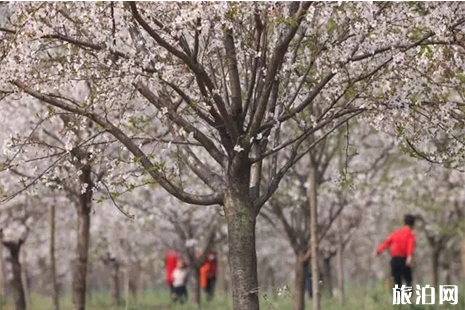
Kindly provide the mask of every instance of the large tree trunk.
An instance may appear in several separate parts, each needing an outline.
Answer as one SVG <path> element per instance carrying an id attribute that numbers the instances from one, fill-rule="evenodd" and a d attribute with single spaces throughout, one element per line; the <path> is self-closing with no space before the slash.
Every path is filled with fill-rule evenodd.
<path id="1" fill-rule="evenodd" d="M 26 298 L 22 282 L 22 275 L 20 259 L 20 251 L 22 243 L 7 243 L 5 245 L 10 252 L 10 256 L 12 269 L 12 274 L 13 276 L 11 282 L 11 286 L 13 293 L 13 297 L 16 310 L 26 310 Z"/>
<path id="2" fill-rule="evenodd" d="M 200 269 L 198 266 L 194 266 L 194 268 L 192 276 L 193 282 L 192 301 L 193 305 L 197 308 L 200 308 L 201 302 L 201 296 L 200 277 Z"/>
<path id="3" fill-rule="evenodd" d="M 112 306 L 117 307 L 121 306 L 120 287 L 120 283 L 119 279 L 120 267 L 118 261 L 114 258 L 110 258 L 107 263 L 108 267 L 110 270 L 110 275 L 109 286 L 111 302 Z"/>
<path id="4" fill-rule="evenodd" d="M 325 256 L 323 260 L 323 286 L 325 290 L 325 295 L 330 298 L 334 297 L 333 296 L 333 288 L 332 277 L 331 260 L 331 256 Z"/>
<path id="5" fill-rule="evenodd" d="M 257 260 L 255 242 L 256 211 L 248 195 L 248 180 L 236 180 L 234 183 L 230 184 L 224 199 L 224 206 L 228 229 L 229 255 L 233 301 L 233 306 L 235 310 L 259 310 L 257 267 Z"/>
<path id="6" fill-rule="evenodd" d="M 318 251 L 318 229 L 317 194 L 317 177 L 315 168 L 313 164 L 310 164 L 310 169 L 308 177 L 309 188 L 307 194 L 310 207 L 310 226 L 311 236 L 310 245 L 311 251 L 312 289 L 313 293 L 312 306 L 312 310 L 321 310 L 321 296 L 319 282 L 319 269 L 318 262 L 319 258 Z"/>
<path id="7" fill-rule="evenodd" d="M 295 280 L 294 287 L 294 310 L 305 310 L 305 283 L 307 271 L 306 273 L 307 262 L 304 259 L 303 255 L 297 255 L 295 265 Z"/>
<path id="8" fill-rule="evenodd" d="M 88 253 L 90 238 L 90 217 L 92 194 L 91 169 L 89 165 L 86 165 L 81 169 L 82 173 L 79 177 L 81 185 L 85 187 L 85 191 L 80 194 L 80 199 L 79 204 L 77 207 L 78 220 L 76 258 L 74 263 L 72 287 L 72 292 L 73 310 L 85 310 L 87 278 L 88 258 Z"/>
<path id="9" fill-rule="evenodd" d="M 52 288 L 53 310 L 60 310 L 59 303 L 59 298 L 57 281 L 56 272 L 55 246 L 55 205 L 52 204 L 50 208 L 50 244 L 49 251 L 50 261 L 51 283 Z"/>

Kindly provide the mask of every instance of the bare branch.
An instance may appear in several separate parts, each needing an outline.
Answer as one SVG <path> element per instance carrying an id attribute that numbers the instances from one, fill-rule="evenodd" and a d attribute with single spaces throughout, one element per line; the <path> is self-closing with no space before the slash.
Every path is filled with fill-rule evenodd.
<path id="1" fill-rule="evenodd" d="M 170 53 L 184 62 L 192 71 L 196 75 L 199 86 L 202 90 L 204 84 L 208 88 L 217 106 L 229 133 L 233 140 L 235 140 L 237 136 L 237 132 L 234 127 L 228 113 L 225 105 L 219 94 L 216 93 L 214 85 L 207 73 L 199 63 L 193 61 L 188 55 L 177 49 L 166 41 L 160 36 L 157 33 L 141 16 L 138 11 L 135 2 L 128 2 L 128 4 L 131 9 L 133 16 L 142 27 L 153 39 Z"/>
<path id="2" fill-rule="evenodd" d="M 303 2 L 297 12 L 296 17 L 296 22 L 290 25 L 285 36 L 281 38 L 271 58 L 270 67 L 267 72 L 263 88 L 264 89 L 258 100 L 257 107 L 253 116 L 247 132 L 251 136 L 255 136 L 259 130 L 264 115 L 266 111 L 266 107 L 277 72 L 278 72 L 290 43 L 294 37 L 312 2 Z M 291 3 L 291 9 L 295 9 L 295 6 L 300 4 Z"/>
<path id="3" fill-rule="evenodd" d="M 86 110 L 79 109 L 71 105 L 31 89 L 24 84 L 18 81 L 14 81 L 13 84 L 28 94 L 43 102 L 64 110 L 80 115 L 84 116 L 103 127 L 123 144 L 135 157 L 139 159 L 141 164 L 154 179 L 166 190 L 171 194 L 184 202 L 197 205 L 203 205 L 222 204 L 222 198 L 220 194 L 216 193 L 208 195 L 197 195 L 188 193 L 176 186 L 164 176 L 164 175 L 151 161 L 145 154 L 124 132 L 109 121 L 93 113 Z"/>
<path id="4" fill-rule="evenodd" d="M 241 127 L 239 123 L 242 112 L 242 103 L 240 81 L 238 68 L 237 63 L 236 48 L 235 46 L 233 34 L 231 29 L 227 29 L 225 32 L 225 39 L 226 59 L 227 59 L 230 78 L 231 98 L 232 103 L 231 110 L 232 118 L 235 123 L 236 129 L 239 133 Z"/>
<path id="5" fill-rule="evenodd" d="M 203 145 L 203 146 L 212 157 L 222 166 L 224 165 L 226 157 L 214 144 L 212 141 L 199 130 L 190 123 L 185 120 L 174 111 L 171 106 L 168 106 L 162 103 L 158 97 L 152 92 L 141 82 L 134 83 L 134 87 L 152 104 L 161 111 L 165 107 L 168 111 L 167 115 L 171 120 L 183 128 L 188 132 L 192 132 L 196 140 Z"/>
<path id="6" fill-rule="evenodd" d="M 202 162 L 188 146 L 179 146 L 178 149 L 181 153 L 182 159 L 189 167 L 204 183 L 210 187 L 213 191 L 218 192 L 222 191 L 224 187 L 224 183 L 220 176 L 214 173 L 212 169 Z"/>
<path id="7" fill-rule="evenodd" d="M 272 179 L 264 195 L 254 202 L 257 214 L 261 208 L 267 200 L 271 197 L 278 187 L 281 180 L 284 176 L 287 171 L 306 154 L 320 142 L 325 139 L 328 135 L 354 117 L 362 113 L 365 110 L 358 110 L 353 114 L 345 118 L 334 126 L 331 130 L 329 130 L 316 140 L 312 143 L 303 151 L 299 155 L 298 151 L 303 140 L 300 141 L 293 146 L 294 149 L 290 157 L 285 164 Z"/>

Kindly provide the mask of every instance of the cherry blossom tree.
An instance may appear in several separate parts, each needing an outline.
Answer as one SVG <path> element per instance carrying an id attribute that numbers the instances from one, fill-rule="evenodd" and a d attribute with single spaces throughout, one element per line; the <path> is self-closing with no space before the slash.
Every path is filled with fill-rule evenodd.
<path id="1" fill-rule="evenodd" d="M 16 310 L 26 310 L 26 297 L 22 281 L 22 275 L 20 259 L 20 250 L 27 236 L 27 226 L 19 219 L 13 219 L 10 223 L 2 225 L 4 227 L 1 232 L 2 242 L 2 246 L 5 246 L 9 252 L 9 257 L 8 261 L 11 269 L 10 283 L 12 288 L 13 297 Z"/>
<path id="2" fill-rule="evenodd" d="M 306 269 L 310 259 L 316 257 L 315 262 L 318 269 L 311 274 L 322 274 L 324 278 L 324 288 L 328 291 L 332 291 L 329 279 L 331 260 L 336 254 L 338 250 L 337 246 L 340 242 L 343 249 L 349 240 L 352 231 L 357 227 L 361 220 L 361 209 L 369 207 L 370 202 L 365 198 L 375 194 L 370 183 L 375 180 L 389 156 L 389 151 L 393 143 L 385 137 L 381 146 L 375 141 L 382 135 L 354 122 L 350 127 L 339 129 L 338 133 L 327 137 L 322 143 L 310 152 L 311 156 L 308 160 L 298 163 L 285 179 L 277 195 L 269 201 L 270 211 L 279 221 L 281 225 L 276 224 L 268 214 L 267 210 L 262 211 L 262 215 L 272 226 L 281 229 L 295 252 L 296 257 L 295 268 L 294 303 L 295 309 L 304 309 L 304 289 Z M 318 252 L 323 256 L 315 256 L 311 250 L 311 233 L 310 196 L 308 190 L 313 182 L 317 187 L 317 238 Z M 315 182 L 309 180 L 311 164 L 317 172 Z M 319 298 L 320 281 L 317 276 L 318 287 L 313 289 L 313 299 Z M 342 240 L 337 239 L 339 234 L 344 234 Z M 323 273 L 319 265 L 326 267 Z M 337 228 L 333 227 L 338 222 Z M 342 216 L 342 221 L 338 218 Z"/>
<path id="3" fill-rule="evenodd" d="M 403 184 L 405 188 L 409 189 L 408 193 L 399 188 L 398 192 L 401 200 L 407 208 L 417 215 L 418 219 L 418 230 L 425 235 L 427 243 L 430 249 L 431 273 L 431 285 L 436 287 L 440 284 L 439 275 L 440 270 L 443 265 L 450 267 L 450 252 L 458 248 L 459 243 L 460 231 L 463 226 L 463 212 L 461 206 L 464 202 L 464 196 L 461 190 L 463 182 L 463 175 L 459 171 L 438 166 L 428 166 L 416 164 L 412 164 L 411 172 L 405 179 Z M 445 264 L 441 263 L 444 259 L 449 262 Z"/>
<path id="4" fill-rule="evenodd" d="M 229 252 L 235 309 L 258 309 L 255 234 L 256 215 L 276 190 L 287 171 L 328 135 L 351 118 L 364 113 L 367 121 L 387 130 L 409 132 L 416 128 L 416 111 L 435 108 L 443 111 L 456 104 L 447 99 L 448 89 L 441 84 L 452 75 L 452 87 L 457 87 L 457 75 L 462 59 L 459 33 L 464 22 L 463 7 L 458 3 L 290 3 L 257 3 L 253 5 L 240 3 L 157 3 L 140 6 L 136 3 L 112 3 L 9 3 L 6 22 L 1 26 L 0 63 L 3 72 L 0 87 L 4 95 L 33 97 L 43 105 L 74 116 L 78 128 L 89 127 L 89 119 L 101 133 L 119 141 L 133 156 L 134 163 L 170 194 L 187 203 L 201 205 L 224 204 L 229 236 Z M 69 93 L 61 91 L 77 80 L 92 82 L 92 89 L 84 99 L 77 100 Z M 183 181 L 177 162 L 183 162 L 205 187 L 192 191 Z M 159 152 L 167 140 L 181 143 L 165 157 Z M 153 141 L 148 144 L 141 143 L 137 138 Z M 432 112 L 425 120 L 437 119 Z"/>
<path id="5" fill-rule="evenodd" d="M 91 257 L 94 262 L 103 264 L 107 271 L 106 275 L 112 304 L 116 306 L 121 305 L 123 288 L 127 287 L 131 293 L 134 304 L 137 300 L 139 281 L 142 274 L 149 272 L 149 267 L 157 260 L 156 253 L 161 250 L 160 236 L 158 234 L 159 230 L 159 226 L 154 216 L 148 217 L 146 213 L 127 205 L 120 206 L 132 214 L 135 218 L 130 218 L 122 214 L 116 209 L 111 201 L 107 201 L 98 205 L 93 216 L 93 224 L 90 231 L 92 236 Z M 147 199 L 145 207 L 151 204 L 151 200 Z M 125 298 L 128 303 L 128 295 Z"/>
<path id="6" fill-rule="evenodd" d="M 44 208 L 36 207 L 37 197 L 30 195 L 27 197 L 23 196 L 18 198 L 11 202 L 13 204 L 9 210 L 0 213 L 0 234 L 1 246 L 8 250 L 7 257 L 8 266 L 7 275 L 11 289 L 16 310 L 25 310 L 29 304 L 28 302 L 26 277 L 24 273 L 24 261 L 21 256 L 22 248 L 35 221 L 44 213 Z"/>
<path id="7" fill-rule="evenodd" d="M 156 218 L 165 219 L 168 223 L 163 230 L 172 233 L 177 236 L 178 245 L 173 248 L 187 259 L 190 267 L 190 277 L 193 281 L 193 291 L 191 295 L 193 298 L 193 302 L 196 307 L 200 307 L 201 303 L 201 295 L 200 268 L 205 262 L 211 250 L 215 248 L 216 244 L 220 243 L 225 236 L 221 236 L 221 233 L 218 210 L 214 208 L 200 209 L 196 209 L 190 206 L 177 206 L 160 209 L 155 212 L 161 214 Z M 167 199 L 167 204 L 172 206 L 174 204 Z"/>

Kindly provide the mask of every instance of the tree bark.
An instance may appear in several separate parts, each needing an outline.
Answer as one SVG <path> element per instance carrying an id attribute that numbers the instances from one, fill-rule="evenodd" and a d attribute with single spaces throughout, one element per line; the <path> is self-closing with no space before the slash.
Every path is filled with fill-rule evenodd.
<path id="1" fill-rule="evenodd" d="M 198 266 L 194 266 L 193 271 L 192 277 L 193 281 L 193 288 L 192 295 L 193 299 L 192 300 L 193 304 L 196 308 L 200 308 L 201 304 L 201 296 L 200 277 L 200 269 Z"/>
<path id="2" fill-rule="evenodd" d="M 110 278 L 109 285 L 111 302 L 112 306 L 117 307 L 121 305 L 120 285 L 119 278 L 120 268 L 118 261 L 114 258 L 110 258 L 108 261 L 108 266 L 110 270 Z"/>
<path id="3" fill-rule="evenodd" d="M 22 275 L 20 259 L 20 251 L 22 243 L 7 243 L 5 245 L 10 252 L 10 256 L 12 268 L 13 277 L 11 281 L 11 286 L 13 293 L 13 297 L 16 310 L 26 310 L 26 298 L 22 282 Z"/>
<path id="4" fill-rule="evenodd" d="M 133 303 L 137 303 L 138 297 L 138 276 L 133 274 L 130 274 L 129 281 L 128 286 L 129 284 L 129 290 L 131 295 L 131 299 Z"/>
<path id="5" fill-rule="evenodd" d="M 24 292 L 26 304 L 26 308 L 27 310 L 31 309 L 31 297 L 29 287 L 29 279 L 26 262 L 26 253 L 24 247 L 20 253 L 21 273 L 21 279 L 22 285 Z"/>
<path id="6" fill-rule="evenodd" d="M 294 310 L 305 310 L 305 288 L 306 268 L 307 263 L 301 255 L 297 255 L 295 264 L 295 268 L 294 299 Z"/>
<path id="7" fill-rule="evenodd" d="M 222 293 L 225 297 L 227 293 L 226 274 L 226 264 L 228 264 L 224 262 L 223 253 L 221 245 L 218 248 L 218 272 L 217 270 L 218 291 Z"/>
<path id="8" fill-rule="evenodd" d="M 277 294 L 275 294 L 276 285 L 275 276 L 275 270 L 270 265 L 268 268 L 268 272 L 267 272 L 269 279 L 269 286 L 271 289 L 271 293 L 270 293 L 274 300 L 275 298 L 276 300 Z"/>
<path id="9" fill-rule="evenodd" d="M 90 217 L 92 194 L 92 190 L 91 169 L 89 165 L 85 165 L 81 170 L 82 172 L 79 177 L 81 186 L 85 186 L 84 192 L 80 194 L 79 204 L 77 207 L 78 220 L 77 235 L 76 259 L 74 263 L 72 287 L 72 292 L 73 310 L 85 310 L 87 279 L 88 258 L 88 254 L 90 238 Z"/>
<path id="10" fill-rule="evenodd" d="M 3 306 L 4 300 L 6 297 L 6 272 L 4 258 L 4 248 L 2 243 L 0 241 L 0 306 Z"/>
<path id="11" fill-rule="evenodd" d="M 464 279 L 465 277 L 465 238 L 464 238 L 461 243 L 461 275 Z"/>
<path id="12" fill-rule="evenodd" d="M 319 281 L 319 269 L 318 262 L 319 258 L 318 249 L 318 230 L 317 226 L 318 222 L 317 201 L 317 179 L 316 170 L 313 164 L 310 164 L 310 168 L 308 178 L 308 182 L 309 186 L 307 194 L 310 208 L 310 224 L 311 236 L 310 241 L 311 255 L 312 285 L 313 294 L 312 305 L 312 310 L 321 310 L 321 297 Z"/>
<path id="13" fill-rule="evenodd" d="M 230 185 L 226 192 L 224 202 L 224 206 L 228 229 L 229 255 L 233 301 L 233 306 L 235 310 L 259 310 L 257 262 L 255 239 L 256 212 L 252 203 L 248 195 L 248 180 L 237 180 Z"/>
<path id="14" fill-rule="evenodd" d="M 59 303 L 59 298 L 57 281 L 56 272 L 55 246 L 55 205 L 52 204 L 50 208 L 50 246 L 49 250 L 50 260 L 50 264 L 51 280 L 52 290 L 53 310 L 60 310 Z"/>
<path id="15" fill-rule="evenodd" d="M 334 297 L 333 296 L 333 288 L 332 277 L 331 260 L 331 256 L 328 256 L 323 258 L 323 286 L 325 290 L 325 295 L 330 298 Z"/>
<path id="16" fill-rule="evenodd" d="M 435 247 L 433 247 L 432 252 L 432 263 L 431 267 L 432 277 L 432 287 L 438 288 L 439 280 L 439 268 L 440 250 Z"/>
<path id="17" fill-rule="evenodd" d="M 338 271 L 338 287 L 340 296 L 340 301 L 341 307 L 345 307 L 345 299 L 344 278 L 344 270 L 343 257 L 344 245 L 343 245 L 341 233 L 339 232 L 337 257 Z"/>
<path id="18" fill-rule="evenodd" d="M 445 285 L 452 285 L 452 263 L 449 263 L 448 265 L 447 263 L 446 270 Z"/>
<path id="19" fill-rule="evenodd" d="M 128 309 L 129 303 L 129 284 L 130 280 L 129 273 L 129 267 L 127 267 L 125 268 L 124 277 L 125 295 L 125 309 Z"/>

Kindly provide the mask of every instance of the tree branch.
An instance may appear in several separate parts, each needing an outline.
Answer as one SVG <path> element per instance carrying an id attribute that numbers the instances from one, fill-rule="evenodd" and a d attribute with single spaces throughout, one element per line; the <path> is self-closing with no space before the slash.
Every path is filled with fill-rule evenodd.
<path id="1" fill-rule="evenodd" d="M 329 130 L 316 140 L 302 152 L 298 155 L 298 151 L 303 140 L 300 141 L 294 145 L 294 149 L 290 157 L 286 163 L 278 172 L 272 179 L 269 186 L 264 195 L 254 202 L 257 214 L 265 202 L 271 197 L 278 187 L 281 180 L 289 169 L 304 156 L 314 147 L 323 140 L 330 134 L 335 130 L 348 121 L 354 117 L 362 113 L 365 110 L 358 110 L 353 114 L 347 117 L 343 120 L 338 123 L 330 130 Z"/>
<path id="2" fill-rule="evenodd" d="M 296 22 L 291 24 L 289 27 L 286 35 L 280 39 L 274 52 L 271 58 L 270 67 L 267 72 L 263 88 L 264 89 L 259 98 L 258 101 L 257 107 L 253 116 L 251 122 L 247 131 L 248 135 L 252 137 L 256 135 L 259 131 L 262 120 L 263 122 L 263 117 L 266 111 L 267 104 L 276 75 L 280 68 L 288 47 L 295 35 L 310 6 L 314 2 L 303 2 L 297 12 L 296 17 Z M 295 10 L 295 6 L 300 4 L 292 3 L 290 8 Z"/>
<path id="3" fill-rule="evenodd" d="M 233 36 L 232 29 L 227 29 L 225 32 L 225 41 L 226 59 L 227 59 L 230 78 L 231 96 L 232 105 L 231 108 L 231 115 L 232 119 L 236 126 L 236 131 L 239 133 L 241 129 L 240 118 L 242 111 L 242 103 L 240 81 L 238 68 L 237 63 L 236 49 Z"/>
<path id="4" fill-rule="evenodd" d="M 208 195 L 197 195 L 188 193 L 176 186 L 164 176 L 162 172 L 157 168 L 145 154 L 124 132 L 109 121 L 92 112 L 91 112 L 77 108 L 71 105 L 31 89 L 21 82 L 17 81 L 11 82 L 26 93 L 39 100 L 48 104 L 75 114 L 84 116 L 89 119 L 98 124 L 104 128 L 124 145 L 135 157 L 139 159 L 141 164 L 154 179 L 167 191 L 172 195 L 184 202 L 197 205 L 203 205 L 222 204 L 222 198 L 220 194 L 216 193 Z"/>
<path id="5" fill-rule="evenodd" d="M 222 166 L 225 164 L 226 156 L 216 147 L 212 141 L 199 130 L 190 123 L 185 120 L 180 116 L 169 106 L 163 104 L 157 96 L 141 82 L 134 83 L 134 87 L 152 104 L 161 111 L 165 108 L 168 110 L 167 114 L 170 119 L 189 133 L 192 132 L 194 137 L 220 165 Z"/>
<path id="6" fill-rule="evenodd" d="M 179 146 L 178 149 L 181 153 L 182 159 L 197 176 L 207 185 L 215 192 L 222 192 L 224 185 L 224 183 L 220 176 L 213 172 L 211 168 L 210 168 L 199 159 L 191 149 L 189 146 Z"/>

